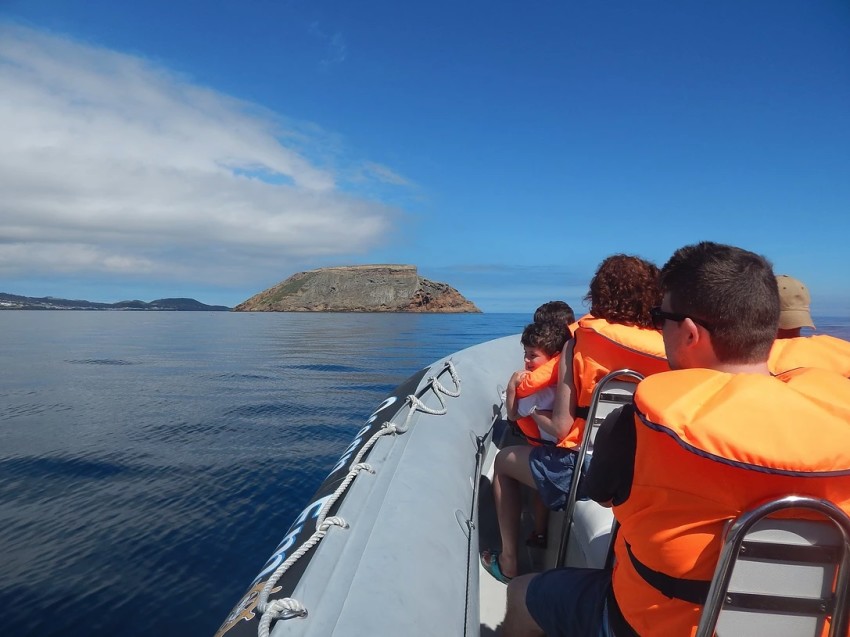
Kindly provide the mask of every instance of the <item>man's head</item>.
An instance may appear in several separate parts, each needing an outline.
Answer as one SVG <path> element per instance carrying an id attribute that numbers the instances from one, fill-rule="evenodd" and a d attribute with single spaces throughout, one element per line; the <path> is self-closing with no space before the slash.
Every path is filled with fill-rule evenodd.
<path id="1" fill-rule="evenodd" d="M 567 326 L 575 321 L 575 315 L 570 305 L 563 301 L 550 301 L 539 306 L 534 314 L 534 323 L 551 323 L 562 326 Z"/>
<path id="2" fill-rule="evenodd" d="M 678 249 L 662 269 L 660 279 L 663 294 L 662 309 L 661 323 L 668 359 L 672 368 L 711 366 L 713 362 L 736 365 L 748 365 L 766 362 L 776 333 L 779 319 L 779 294 L 771 265 L 764 257 L 736 247 L 709 242 L 703 242 Z"/>
<path id="3" fill-rule="evenodd" d="M 558 325 L 551 323 L 531 323 L 526 326 L 521 337 L 521 343 L 524 349 L 525 366 L 528 371 L 532 371 L 550 359 L 562 350 L 567 340 L 569 332 L 564 325 Z"/>
<path id="4" fill-rule="evenodd" d="M 810 312 L 810 297 L 808 289 L 802 282 L 787 275 L 778 275 L 776 279 L 779 291 L 780 305 L 779 328 L 777 336 L 781 338 L 789 338 L 799 336 L 802 327 L 815 328 Z"/>

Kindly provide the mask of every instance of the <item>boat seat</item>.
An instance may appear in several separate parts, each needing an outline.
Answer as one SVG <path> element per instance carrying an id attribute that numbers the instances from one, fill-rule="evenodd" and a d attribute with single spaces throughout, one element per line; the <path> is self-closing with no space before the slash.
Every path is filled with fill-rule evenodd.
<path id="1" fill-rule="evenodd" d="M 591 567 L 591 563 L 575 561 L 583 556 L 592 561 L 593 565 L 598 564 L 601 551 L 601 567 L 605 564 L 613 521 L 613 512 L 593 502 L 577 502 L 578 480 L 573 479 L 564 512 L 560 544 L 555 565 L 560 566 L 566 565 Z M 583 466 L 586 457 L 592 456 L 593 444 L 599 427 L 607 418 L 616 418 L 624 405 L 630 403 L 638 383 L 644 378 L 640 373 L 626 368 L 611 372 L 598 381 L 593 392 L 588 412 L 587 424 L 579 448 L 576 466 Z M 577 535 L 570 559 L 568 559 L 570 539 L 574 531 Z M 576 518 L 578 509 L 582 510 L 582 518 Z M 597 548 L 604 544 L 604 549 Z"/>
<path id="2" fill-rule="evenodd" d="M 570 534 L 570 540 L 568 544 L 565 565 L 586 568 L 604 568 L 606 564 L 614 519 L 613 510 L 590 500 L 577 501 L 573 510 L 572 523 L 573 527 Z"/>
<path id="3" fill-rule="evenodd" d="M 831 616 L 830 636 L 847 635 L 850 588 L 850 517 L 831 502 L 802 496 L 789 496 L 766 502 L 742 514 L 728 529 L 695 637 L 747 635 L 770 635 L 774 637 L 821 636 Z M 821 519 L 767 518 L 778 510 L 813 510 Z"/>

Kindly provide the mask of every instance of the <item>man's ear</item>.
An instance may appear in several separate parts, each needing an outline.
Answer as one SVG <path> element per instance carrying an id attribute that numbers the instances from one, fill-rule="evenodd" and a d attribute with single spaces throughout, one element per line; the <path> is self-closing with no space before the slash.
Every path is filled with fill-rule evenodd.
<path id="1" fill-rule="evenodd" d="M 696 323 L 690 318 L 687 318 L 682 321 L 682 328 L 686 331 L 682 338 L 686 346 L 690 347 L 699 345 L 701 340 L 705 338 L 705 334 L 702 333 Z"/>

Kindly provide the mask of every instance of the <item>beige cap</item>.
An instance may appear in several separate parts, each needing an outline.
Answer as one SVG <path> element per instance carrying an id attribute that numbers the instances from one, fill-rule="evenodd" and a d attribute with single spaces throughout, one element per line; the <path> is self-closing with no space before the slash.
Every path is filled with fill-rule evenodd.
<path id="1" fill-rule="evenodd" d="M 786 275 L 776 276 L 780 300 L 780 308 L 779 329 L 792 329 L 804 327 L 815 328 L 810 312 L 810 295 L 808 289 L 801 281 Z"/>

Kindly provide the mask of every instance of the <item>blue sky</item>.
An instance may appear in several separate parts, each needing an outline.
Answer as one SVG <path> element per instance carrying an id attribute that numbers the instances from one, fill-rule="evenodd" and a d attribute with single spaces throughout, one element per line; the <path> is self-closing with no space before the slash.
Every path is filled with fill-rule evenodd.
<path id="1" fill-rule="evenodd" d="M 397 2 L 151 0 L 132 4 L 111 1 L 4 0 L 0 10 L 0 292 L 106 301 L 184 296 L 231 306 L 299 271 L 323 266 L 368 263 L 412 263 L 422 276 L 452 284 L 487 312 L 531 312 L 542 301 L 561 298 L 578 305 L 598 262 L 615 251 L 637 254 L 661 264 L 681 245 L 707 239 L 739 245 L 770 257 L 778 273 L 790 273 L 810 285 L 815 313 L 850 314 L 850 4 L 845 0 L 671 1 Z"/>

